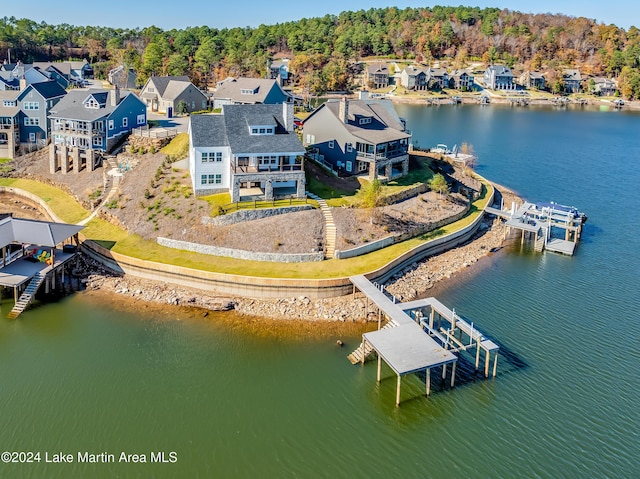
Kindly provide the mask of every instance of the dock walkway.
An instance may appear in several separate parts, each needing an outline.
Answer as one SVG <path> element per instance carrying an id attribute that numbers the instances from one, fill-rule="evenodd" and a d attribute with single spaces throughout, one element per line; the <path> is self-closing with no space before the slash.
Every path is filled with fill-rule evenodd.
<path id="1" fill-rule="evenodd" d="M 456 363 L 458 359 L 458 354 L 471 348 L 476 348 L 476 371 L 478 370 L 481 350 L 485 350 L 485 378 L 489 375 L 490 355 L 494 354 L 493 376 L 496 375 L 497 366 L 498 346 L 482 334 L 476 327 L 445 306 L 434 297 L 405 303 L 395 303 L 384 293 L 383 289 L 372 283 L 362 275 L 350 277 L 355 293 L 356 288 L 378 307 L 380 316 L 383 312 L 388 319 L 387 324 L 376 331 L 363 334 L 361 345 L 348 356 L 351 362 L 364 364 L 368 356 L 375 352 L 378 356 L 377 381 L 381 381 L 381 361 L 383 360 L 397 375 L 396 405 L 400 404 L 401 384 L 401 376 L 425 370 L 426 396 L 430 395 L 432 368 L 441 366 L 443 382 L 447 375 L 447 365 L 452 363 L 450 385 L 454 388 Z"/>

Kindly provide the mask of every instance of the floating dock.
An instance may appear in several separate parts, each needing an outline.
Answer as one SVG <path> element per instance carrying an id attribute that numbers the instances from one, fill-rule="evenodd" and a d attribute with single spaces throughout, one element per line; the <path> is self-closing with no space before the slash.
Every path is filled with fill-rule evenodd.
<path id="1" fill-rule="evenodd" d="M 384 287 L 370 282 L 366 277 L 360 275 L 349 278 L 354 286 L 354 295 L 358 289 L 379 308 L 379 330 L 363 334 L 361 345 L 348 357 L 353 364 L 363 363 L 375 353 L 378 359 L 377 374 L 377 381 L 381 382 L 381 364 L 383 360 L 397 375 L 396 405 L 400 405 L 402 376 L 413 373 L 425 371 L 425 394 L 429 397 L 431 390 L 431 369 L 438 367 L 442 367 L 441 376 L 443 383 L 447 377 L 448 365 L 451 364 L 450 386 L 454 388 L 456 367 L 460 353 L 469 350 L 475 353 L 475 368 L 478 372 L 482 352 L 484 352 L 484 375 L 488 378 L 492 353 L 494 355 L 493 366 L 493 376 L 497 375 L 497 362 L 499 347 L 492 341 L 484 336 L 479 329 L 445 306 L 434 297 L 400 304 L 385 294 Z M 381 321 L 383 314 L 388 320 L 387 324 L 381 328 Z"/>
<path id="2" fill-rule="evenodd" d="M 506 234 L 515 229 L 521 232 L 521 243 L 524 243 L 525 239 L 533 239 L 535 251 L 549 251 L 567 255 L 573 255 L 581 235 L 583 225 L 587 217 L 575 208 L 553 203 L 535 203 L 526 202 L 519 207 L 513 205 L 511 211 L 489 207 L 485 208 L 485 212 L 503 218 L 507 227 Z M 562 232 L 561 237 L 556 236 L 558 232 Z"/>

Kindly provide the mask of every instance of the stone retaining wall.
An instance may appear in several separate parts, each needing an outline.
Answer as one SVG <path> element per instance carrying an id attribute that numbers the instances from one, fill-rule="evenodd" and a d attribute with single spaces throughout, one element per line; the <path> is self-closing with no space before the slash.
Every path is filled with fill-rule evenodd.
<path id="1" fill-rule="evenodd" d="M 218 226 L 225 226 L 247 221 L 255 220 L 287 213 L 313 209 L 313 205 L 305 205 L 293 206 L 278 208 L 272 208 L 258 209 L 242 210 L 216 217 L 202 217 L 202 224 Z"/>
<path id="2" fill-rule="evenodd" d="M 183 250 L 215 256 L 229 257 L 237 259 L 258 261 L 271 262 L 296 263 L 322 261 L 324 258 L 324 252 L 291 254 L 284 254 L 249 251 L 188 242 L 166 238 L 158 237 L 157 241 L 159 245 L 175 249 Z"/>

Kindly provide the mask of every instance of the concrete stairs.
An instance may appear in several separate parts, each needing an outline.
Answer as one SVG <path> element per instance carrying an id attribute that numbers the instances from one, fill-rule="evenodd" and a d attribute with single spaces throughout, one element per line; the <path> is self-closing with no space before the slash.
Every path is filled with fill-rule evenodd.
<path id="1" fill-rule="evenodd" d="M 335 252 L 336 241 L 337 235 L 337 231 L 331 209 L 323 199 L 311 193 L 307 192 L 306 193 L 308 197 L 318 202 L 319 206 L 324 218 L 325 226 L 325 259 L 333 259 Z"/>
<path id="2" fill-rule="evenodd" d="M 22 313 L 33 299 L 38 289 L 45 279 L 47 275 L 40 272 L 33 277 L 22 294 L 18 299 L 14 306 L 7 316 L 10 319 L 15 319 Z"/>
<path id="3" fill-rule="evenodd" d="M 349 360 L 353 365 L 363 362 L 363 354 L 365 360 L 373 352 L 373 348 L 368 342 L 364 347 L 362 342 L 355 351 L 348 355 Z M 398 326 L 394 321 L 389 321 L 382 329 L 388 329 Z"/>
<path id="4" fill-rule="evenodd" d="M 110 156 L 106 156 L 103 158 L 104 180 L 104 187 L 107 192 L 102 203 L 97 206 L 90 216 L 78 223 L 81 225 L 85 225 L 98 214 L 98 211 L 118 193 L 120 181 L 122 174 L 119 170 L 115 157 Z"/>

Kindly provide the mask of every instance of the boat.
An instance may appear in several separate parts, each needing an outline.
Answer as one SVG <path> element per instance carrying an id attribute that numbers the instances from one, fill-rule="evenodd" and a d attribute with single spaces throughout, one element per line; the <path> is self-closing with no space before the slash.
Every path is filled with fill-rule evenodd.
<path id="1" fill-rule="evenodd" d="M 448 148 L 446 144 L 439 144 L 435 147 L 430 149 L 430 152 L 434 153 L 445 154 L 450 154 L 451 152 Z"/>
<path id="2" fill-rule="evenodd" d="M 536 209 L 540 211 L 547 211 L 552 212 L 554 211 L 563 213 L 568 214 L 575 220 L 579 220 L 582 224 L 586 223 L 587 219 L 587 214 L 580 212 L 577 208 L 559 204 L 554 202 L 540 202 L 535 204 Z"/>

